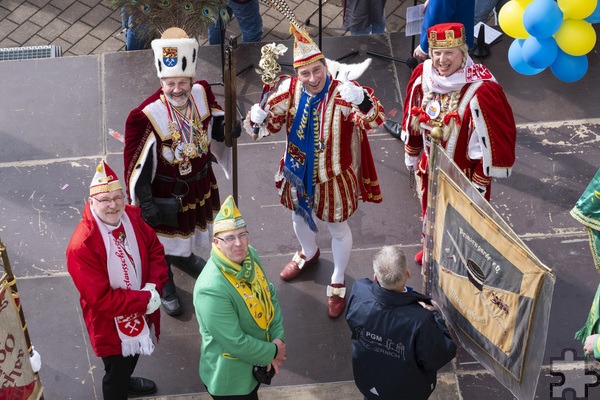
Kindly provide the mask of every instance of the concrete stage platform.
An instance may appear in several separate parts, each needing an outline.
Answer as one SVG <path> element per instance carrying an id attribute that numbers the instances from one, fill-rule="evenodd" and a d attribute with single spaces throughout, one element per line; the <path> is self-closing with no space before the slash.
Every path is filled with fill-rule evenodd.
<path id="1" fill-rule="evenodd" d="M 92 353 L 79 308 L 78 295 L 65 269 L 64 250 L 80 217 L 94 167 L 104 154 L 122 178 L 122 144 L 108 134 L 109 128 L 122 133 L 128 112 L 159 87 L 149 51 L 136 52 L 0 63 L 0 76 L 4 77 L 0 90 L 0 163 L 0 237 L 6 245 L 18 283 L 32 341 L 44 360 L 40 375 L 47 399 L 101 399 L 102 362 Z M 581 345 L 572 339 L 575 331 L 583 325 L 599 279 L 594 269 L 584 228 L 567 214 L 598 169 L 600 110 L 595 99 L 598 86 L 598 51 L 590 53 L 589 73 L 579 83 L 563 84 L 548 71 L 533 77 L 520 76 L 508 66 L 506 52 L 511 40 L 504 38 L 485 61 L 506 91 L 519 126 L 517 161 L 511 178 L 495 182 L 492 204 L 542 261 L 555 270 L 557 278 L 545 356 L 536 395 L 537 399 L 551 399 L 551 384 L 560 385 L 561 377 L 551 376 L 552 359 L 561 358 L 564 350 L 573 348 L 581 358 Z M 251 231 L 251 243 L 260 251 L 267 274 L 277 287 L 285 321 L 289 358 L 273 385 L 285 391 L 285 387 L 352 381 L 350 332 L 343 318 L 331 320 L 327 317 L 325 289 L 333 268 L 329 235 L 323 232 L 318 241 L 323 256 L 318 266 L 290 284 L 278 279 L 279 270 L 298 248 L 288 212 L 279 205 L 272 177 L 283 149 L 284 137 L 275 137 L 256 143 L 245 135 L 239 140 L 239 204 Z M 350 223 L 354 236 L 354 248 L 346 276 L 348 288 L 357 279 L 372 276 L 371 258 L 382 245 L 401 243 L 410 259 L 419 248 L 421 226 L 419 205 L 404 165 L 402 144 L 380 129 L 369 136 L 385 201 L 381 205 L 362 204 Z M 197 394 L 205 391 L 198 376 L 199 334 L 191 303 L 194 279 L 175 269 L 177 285 L 186 310 L 179 318 L 164 316 L 162 338 L 153 356 L 140 358 L 136 374 L 156 380 L 160 396 Z M 437 398 L 505 400 L 513 396 L 461 349 L 455 361 L 447 367 L 436 394 Z M 359 82 L 374 89 L 392 120 L 401 118 L 401 101 L 410 72 L 404 64 L 377 58 Z M 323 38 L 324 54 L 335 59 L 357 49 L 361 53 L 345 62 L 362 62 L 367 50 L 404 58 L 410 54 L 410 40 L 400 33 L 375 36 Z M 261 81 L 252 68 L 238 77 L 238 102 L 244 114 L 261 94 Z M 221 80 L 219 48 L 206 45 L 200 49 L 198 76 L 214 84 Z M 577 387 L 583 397 L 586 363 L 577 360 L 569 364 L 571 381 L 559 388 Z M 260 45 L 240 45 L 237 62 L 239 70 L 251 63 L 258 65 Z M 327 384 L 311 398 L 361 398 L 350 390 L 333 392 Z M 216 165 L 222 199 L 231 192 L 231 185 Z M 410 285 L 420 288 L 418 269 L 414 267 Z M 600 397 L 600 387 L 589 387 L 589 398 Z M 222 100 L 223 87 L 215 85 L 214 91 Z M 291 49 L 280 61 L 291 62 Z M 287 66 L 283 73 L 294 73 Z"/>

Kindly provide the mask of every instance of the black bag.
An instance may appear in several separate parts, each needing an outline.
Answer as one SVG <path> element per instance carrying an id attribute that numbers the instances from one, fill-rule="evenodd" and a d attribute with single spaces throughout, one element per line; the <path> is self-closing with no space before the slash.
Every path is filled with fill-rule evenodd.
<path id="1" fill-rule="evenodd" d="M 162 198 L 154 197 L 153 199 L 159 210 L 160 222 L 162 224 L 174 227 L 179 227 L 178 218 L 178 213 L 180 210 L 180 204 L 177 199 L 173 197 L 169 198 Z"/>
<path id="2" fill-rule="evenodd" d="M 253 374 L 255 378 L 259 383 L 264 384 L 270 385 L 272 379 L 275 374 L 275 370 L 271 365 L 271 369 L 267 372 L 267 367 L 254 365 L 253 368 Z"/>

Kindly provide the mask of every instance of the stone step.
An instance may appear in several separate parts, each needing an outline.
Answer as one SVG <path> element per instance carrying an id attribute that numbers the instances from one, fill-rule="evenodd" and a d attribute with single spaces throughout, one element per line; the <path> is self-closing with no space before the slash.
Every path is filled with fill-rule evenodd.
<path id="1" fill-rule="evenodd" d="M 263 385 L 258 391 L 260 400 L 361 400 L 364 398 L 355 385 L 353 380 L 341 382 L 323 383 L 289 386 L 274 386 L 272 387 Z M 456 378 L 454 373 L 447 372 L 438 374 L 437 386 L 429 400 L 437 400 L 458 399 L 458 395 Z M 162 396 L 141 398 L 143 400 L 211 400 L 211 397 L 207 392 L 194 394 Z"/>

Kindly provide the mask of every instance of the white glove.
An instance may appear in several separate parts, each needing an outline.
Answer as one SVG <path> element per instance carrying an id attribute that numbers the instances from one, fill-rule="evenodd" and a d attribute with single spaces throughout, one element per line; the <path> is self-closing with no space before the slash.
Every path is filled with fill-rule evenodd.
<path id="1" fill-rule="evenodd" d="M 340 95 L 343 100 L 351 103 L 356 105 L 360 105 L 364 99 L 365 93 L 362 87 L 356 85 L 352 82 L 348 80 L 348 75 L 349 71 L 346 71 L 342 77 L 341 81 L 342 83 L 341 87 L 339 90 Z"/>
<path id="2" fill-rule="evenodd" d="M 416 167 L 420 158 L 420 156 L 411 156 L 407 153 L 405 153 L 405 164 L 408 170 L 409 169 L 416 169 Z"/>
<path id="3" fill-rule="evenodd" d="M 146 314 L 151 314 L 159 308 L 161 303 L 159 294 L 158 293 L 155 289 L 156 285 L 152 283 L 147 283 L 142 290 L 149 291 L 151 295 L 151 297 L 149 300 L 147 307 Z"/>
<path id="4" fill-rule="evenodd" d="M 423 51 L 420 45 L 418 45 L 415 49 L 412 56 L 418 60 L 423 61 L 428 58 L 428 54 Z"/>
<path id="5" fill-rule="evenodd" d="M 156 284 L 152 283 L 146 283 L 146 285 L 140 290 L 155 290 L 156 286 Z"/>
<path id="6" fill-rule="evenodd" d="M 30 362 L 33 372 L 36 373 L 41 369 L 41 358 L 40 354 L 36 351 L 35 350 L 33 346 L 32 347 L 32 353 L 30 356 Z"/>
<path id="7" fill-rule="evenodd" d="M 263 110 L 259 105 L 260 104 L 254 104 L 251 108 L 250 119 L 251 117 L 251 122 L 254 124 L 261 125 L 267 117 L 268 116 L 268 112 L 269 106 L 267 106 L 267 110 Z"/>

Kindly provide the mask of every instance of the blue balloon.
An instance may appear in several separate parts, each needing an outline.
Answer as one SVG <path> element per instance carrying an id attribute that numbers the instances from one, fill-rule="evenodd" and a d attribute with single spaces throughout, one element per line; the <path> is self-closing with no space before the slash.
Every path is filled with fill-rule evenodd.
<path id="1" fill-rule="evenodd" d="M 522 47 L 522 54 L 523 58 L 528 65 L 534 68 L 543 69 L 551 65 L 554 61 L 558 52 L 558 45 L 553 37 L 545 38 L 537 38 L 533 36 L 530 36 L 524 40 Z"/>
<path id="2" fill-rule="evenodd" d="M 556 33 L 562 24 L 563 20 L 563 14 L 555 0 L 533 0 L 526 8 L 523 14 L 523 25 L 529 34 L 538 38 L 546 38 L 550 37 Z"/>
<path id="3" fill-rule="evenodd" d="M 582 78 L 586 73 L 588 69 L 588 59 L 586 55 L 578 56 L 572 56 L 559 49 L 555 60 L 550 67 L 555 76 L 559 79 L 565 82 L 573 82 Z"/>
<path id="4" fill-rule="evenodd" d="M 508 53 L 508 59 L 511 66 L 514 70 L 521 74 L 526 75 L 534 75 L 540 73 L 545 69 L 540 69 L 532 67 L 524 60 L 522 52 L 522 48 L 524 40 L 522 39 L 515 39 L 509 48 Z"/>
<path id="5" fill-rule="evenodd" d="M 596 23 L 600 22 L 600 1 L 598 1 L 596 9 L 595 9 L 591 15 L 584 19 L 586 21 L 593 24 Z"/>

